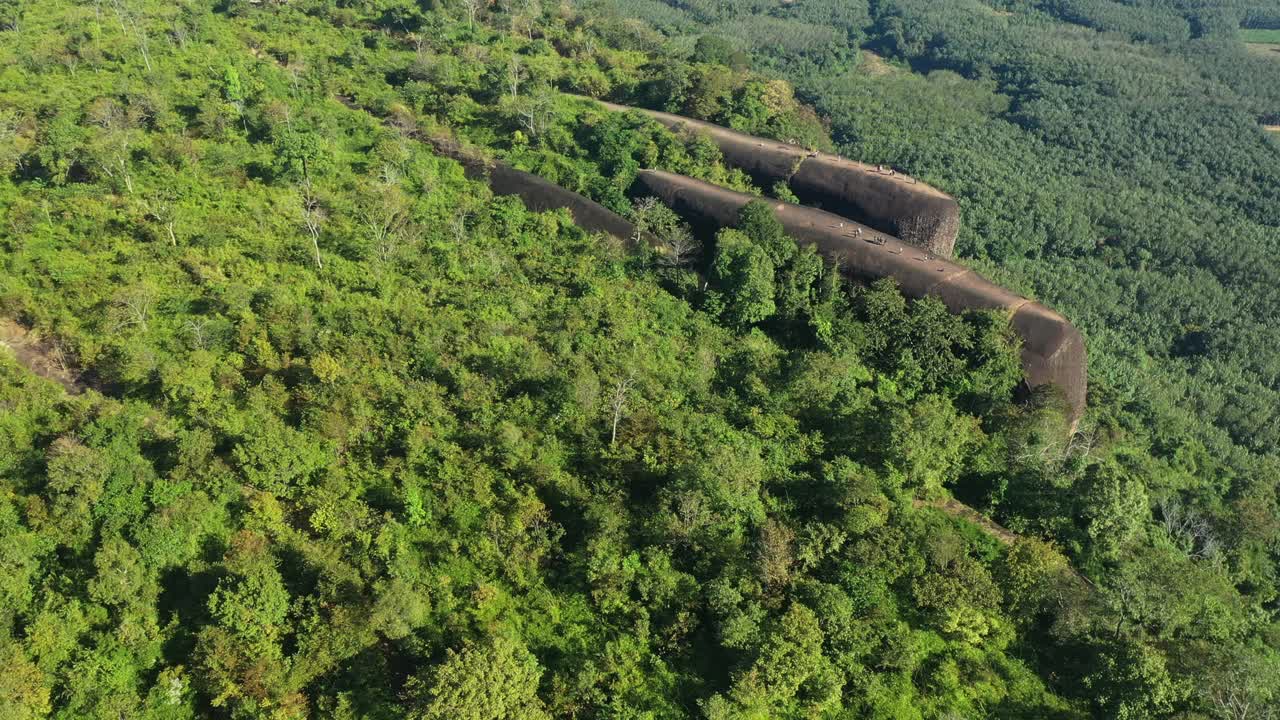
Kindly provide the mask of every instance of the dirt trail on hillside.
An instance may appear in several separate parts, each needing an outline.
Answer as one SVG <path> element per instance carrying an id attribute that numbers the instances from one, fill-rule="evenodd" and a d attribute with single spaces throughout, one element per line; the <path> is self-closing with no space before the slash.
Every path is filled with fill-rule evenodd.
<path id="1" fill-rule="evenodd" d="M 86 388 L 72 369 L 64 353 L 56 342 L 44 339 L 11 319 L 0 317 L 0 352 L 7 352 L 13 355 L 19 364 L 39 376 L 61 384 L 69 393 L 78 394 Z"/>
<path id="2" fill-rule="evenodd" d="M 1005 546 L 1010 546 L 1020 539 L 1020 536 L 992 520 L 975 509 L 953 498 L 949 498 L 942 500 L 925 501 L 917 500 L 913 503 L 918 507 L 930 507 L 938 509 L 953 517 L 965 520 L 981 528 L 985 533 Z"/>
<path id="3" fill-rule="evenodd" d="M 867 74 L 873 77 L 878 77 L 892 74 L 898 70 L 893 66 L 880 55 L 870 50 L 864 49 L 860 51 L 861 59 L 858 67 Z"/>
<path id="4" fill-rule="evenodd" d="M 954 518 L 960 519 L 974 524 L 986 534 L 1004 546 L 1009 548 L 1023 538 L 972 507 L 953 498 L 945 499 L 928 501 L 917 499 L 912 502 L 916 508 L 928 507 L 937 509 Z M 1073 567 L 1068 566 L 1066 570 L 1076 581 L 1089 590 L 1094 590 L 1094 583 Z"/>

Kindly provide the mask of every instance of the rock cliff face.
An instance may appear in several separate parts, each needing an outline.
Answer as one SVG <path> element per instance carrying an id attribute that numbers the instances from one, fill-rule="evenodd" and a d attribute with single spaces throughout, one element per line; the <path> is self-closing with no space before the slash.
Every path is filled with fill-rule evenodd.
<path id="1" fill-rule="evenodd" d="M 540 177 L 505 165 L 496 163 L 486 168 L 489 185 L 495 195 L 518 195 L 530 210 L 542 211 L 567 208 L 578 226 L 592 232 L 602 232 L 626 241 L 632 240 L 635 236 L 634 224 L 603 206 L 579 194 L 570 191 Z"/>
<path id="2" fill-rule="evenodd" d="M 468 178 L 486 182 L 494 194 L 500 196 L 518 196 L 530 210 L 547 211 L 563 208 L 569 211 L 576 225 L 588 231 L 608 234 L 630 243 L 637 237 L 635 225 L 620 215 L 584 196 L 564 188 L 536 175 L 516 169 L 500 161 L 484 160 L 469 154 L 450 141 L 439 139 L 428 139 L 437 151 L 460 162 Z M 649 233 L 640 233 L 641 240 L 650 244 L 659 244 Z"/>
<path id="3" fill-rule="evenodd" d="M 1021 358 L 1026 389 L 1049 385 L 1061 390 L 1070 408 L 1073 424 L 1085 408 L 1087 385 L 1087 358 L 1083 338 L 1072 324 L 1051 309 L 995 285 L 972 270 L 936 256 L 929 251 L 831 213 L 807 207 L 770 200 L 774 212 L 789 235 L 800 243 L 813 245 L 852 276 L 864 280 L 892 277 L 908 297 L 937 297 L 954 313 L 970 310 L 996 310 L 1004 313 L 1023 342 Z M 705 229 L 735 225 L 741 207 L 758 198 L 683 176 L 646 169 L 637 177 L 637 193 L 659 197 L 691 224 Z"/>
<path id="4" fill-rule="evenodd" d="M 858 221 L 943 257 L 951 257 L 960 225 L 959 208 L 954 199 L 933 187 L 891 169 L 857 162 L 825 153 L 810 152 L 801 147 L 748 135 L 709 123 L 671 114 L 602 102 L 605 107 L 618 112 L 634 110 L 652 118 L 673 130 L 701 133 L 712 139 L 719 147 L 726 163 L 751 175 L 758 184 L 767 187 L 779 181 L 784 181 L 801 201 Z"/>
<path id="5" fill-rule="evenodd" d="M 799 242 L 813 245 L 857 280 L 895 279 L 908 297 L 937 297 L 954 313 L 970 310 L 1001 310 L 1023 342 L 1021 358 L 1026 390 L 1052 385 L 1063 393 L 1074 424 L 1084 412 L 1087 388 L 1087 356 L 1082 336 L 1071 323 L 1051 309 L 997 286 L 971 270 L 944 259 L 927 244 L 908 243 L 884 230 L 885 224 L 862 224 L 836 213 L 772 200 L 773 210 L 790 236 Z M 496 195 L 516 195 L 532 210 L 568 209 L 578 226 L 631 242 L 638 236 L 633 223 L 588 198 L 500 162 L 477 159 L 445 141 L 432 141 L 439 151 L 462 162 L 469 177 L 486 181 Z M 855 169 L 867 173 L 866 166 L 836 158 L 812 157 L 794 146 L 774 144 L 772 149 L 755 144 L 762 141 L 719 128 L 736 144 L 746 137 L 750 145 L 733 145 L 744 169 L 758 178 L 787 177 L 793 187 L 830 197 L 841 192 L 839 184 L 848 180 Z M 646 169 L 636 179 L 638 194 L 657 196 L 693 226 L 709 232 L 736 224 L 740 208 L 757 198 L 683 176 Z M 953 239 L 959 214 L 945 210 L 951 199 L 917 182 L 911 203 L 896 198 L 888 191 L 877 207 L 882 216 L 908 204 L 917 211 L 927 207 L 932 198 L 942 197 L 937 214 L 917 214 L 895 220 L 895 227 L 945 229 L 939 223 L 951 223 L 950 235 Z M 640 233 L 642 243 L 661 245 L 651 234 Z M 885 175 L 866 186 L 890 181 Z M 867 191 L 861 191 L 865 203 L 873 203 Z"/>

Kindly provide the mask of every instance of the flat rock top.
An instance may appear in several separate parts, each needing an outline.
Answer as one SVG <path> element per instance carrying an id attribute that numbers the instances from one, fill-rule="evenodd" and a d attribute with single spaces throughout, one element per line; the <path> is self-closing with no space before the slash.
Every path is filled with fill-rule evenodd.
<path id="1" fill-rule="evenodd" d="M 789 234 L 821 238 L 826 250 L 839 250 L 849 253 L 862 267 L 880 267 L 891 275 L 907 274 L 915 276 L 928 270 L 928 288 L 970 277 L 998 290 L 968 268 L 932 254 L 917 246 L 906 243 L 898 238 L 835 214 L 822 210 L 742 193 L 689 177 L 663 171 L 646 169 L 639 175 L 651 177 L 677 190 L 686 190 L 713 201 L 739 207 L 757 199 L 768 203 Z M 1010 298 L 1024 300 L 1010 294 Z"/>
<path id="2" fill-rule="evenodd" d="M 608 109 L 619 112 L 634 110 L 653 118 L 671 128 L 682 124 L 707 133 L 715 139 L 742 144 L 753 144 L 765 150 L 786 153 L 804 162 L 816 162 L 880 177 L 886 180 L 897 180 L 907 186 L 911 192 L 943 198 L 952 199 L 949 195 L 930 185 L 915 180 L 910 176 L 832 154 L 820 152 L 811 152 L 802 147 L 764 138 L 753 136 L 712 123 L 665 112 L 633 107 L 597 100 Z"/>

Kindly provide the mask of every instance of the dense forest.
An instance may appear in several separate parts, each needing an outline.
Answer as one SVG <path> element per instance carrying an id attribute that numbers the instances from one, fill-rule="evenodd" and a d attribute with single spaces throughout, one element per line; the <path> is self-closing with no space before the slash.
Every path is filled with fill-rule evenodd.
<path id="1" fill-rule="evenodd" d="M 1280 26 L 1280 5 L 1254 0 L 948 0 L 500 0 L 0 0 L 0 351 L 0 396 L 0 718 L 455 718 L 1265 718 L 1280 715 L 1280 262 L 1280 113 L 1280 60 L 1258 50 Z M 714 143 L 592 104 L 581 95 L 671 111 L 909 171 L 957 197 L 965 221 L 957 251 L 963 262 L 1064 312 L 1089 337 L 1090 411 L 1073 434 L 1053 393 L 1019 396 L 1018 346 L 1001 318 L 905 299 L 890 282 L 862 288 L 786 237 L 763 203 L 748 204 L 736 226 L 703 238 L 630 186 L 639 168 L 667 169 L 763 196 L 787 196 L 724 166 Z M 606 204 L 658 240 L 657 249 L 583 232 L 566 212 L 537 213 L 469 178 L 441 146 L 509 163 Z"/>

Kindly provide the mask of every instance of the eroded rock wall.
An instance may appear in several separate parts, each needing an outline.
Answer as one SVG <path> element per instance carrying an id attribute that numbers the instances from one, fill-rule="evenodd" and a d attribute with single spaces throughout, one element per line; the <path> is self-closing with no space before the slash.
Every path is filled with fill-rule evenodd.
<path id="1" fill-rule="evenodd" d="M 1082 336 L 1070 322 L 1050 309 L 993 284 L 968 268 L 949 262 L 936 253 L 875 228 L 827 211 L 769 200 L 787 232 L 800 243 L 811 244 L 855 278 L 868 281 L 891 276 L 907 296 L 915 297 L 936 296 L 954 313 L 970 310 L 1000 310 L 1008 315 L 1012 329 L 1023 339 L 1021 361 L 1027 389 L 1049 385 L 1061 390 L 1071 411 L 1073 425 L 1083 413 L 1087 388 L 1087 356 Z M 531 210 L 568 209 L 577 224 L 588 231 L 607 233 L 630 243 L 636 236 L 635 226 L 628 220 L 587 198 L 537 176 L 494 161 L 483 161 L 442 142 L 436 148 L 462 162 L 469 177 L 486 180 L 496 195 L 518 195 Z M 709 229 L 735 225 L 742 206 L 758 198 L 683 176 L 652 170 L 640 171 L 636 182 L 641 193 L 660 198 L 693 226 Z M 768 172 L 796 158 L 796 151 L 778 145 L 761 149 L 748 171 Z M 657 239 L 642 233 L 643 242 L 659 246 Z"/>
<path id="2" fill-rule="evenodd" d="M 710 123 L 668 113 L 608 103 L 601 104 L 614 111 L 634 110 L 650 117 L 677 132 L 694 132 L 706 135 L 718 145 L 727 164 L 747 172 L 759 185 L 768 186 L 783 180 L 802 202 L 819 206 L 848 218 L 854 219 L 943 257 L 951 258 L 960 225 L 959 207 L 953 198 L 930 186 L 902 173 L 824 153 L 810 152 L 798 146 L 748 135 Z"/>
<path id="3" fill-rule="evenodd" d="M 937 256 L 932 252 L 825 211 L 777 201 L 768 201 L 788 234 L 802 244 L 810 244 L 856 279 L 871 280 L 888 277 L 898 282 L 903 293 L 911 297 L 937 297 L 955 314 L 970 310 L 995 310 L 1004 312 L 1022 341 L 1021 361 L 1027 389 L 1050 385 L 1061 390 L 1070 408 L 1074 425 L 1084 411 L 1087 388 L 1087 359 L 1083 338 L 1073 325 L 1053 310 L 995 285 L 972 270 Z M 742 207 L 758 198 L 683 176 L 652 170 L 640 171 L 637 182 L 639 193 L 658 197 L 694 226 L 734 226 Z"/>
<path id="4" fill-rule="evenodd" d="M 540 177 L 502 164 L 494 164 L 487 168 L 489 186 L 496 195 L 518 195 L 530 210 L 545 211 L 563 208 L 568 209 L 578 226 L 592 232 L 602 232 L 629 242 L 635 237 L 635 225 L 623 217 L 586 197 L 563 188 Z"/>
<path id="5" fill-rule="evenodd" d="M 500 196 L 519 196 L 529 210 L 542 212 L 564 208 L 569 211 L 576 225 L 588 231 L 605 233 L 631 244 L 637 237 L 635 225 L 627 219 L 590 199 L 531 173 L 519 170 L 499 161 L 482 159 L 470 154 L 451 141 L 440 139 L 430 141 L 437 151 L 458 161 L 463 167 L 469 179 L 486 182 L 494 194 Z M 640 233 L 641 240 L 657 246 L 657 240 L 647 233 Z"/>

